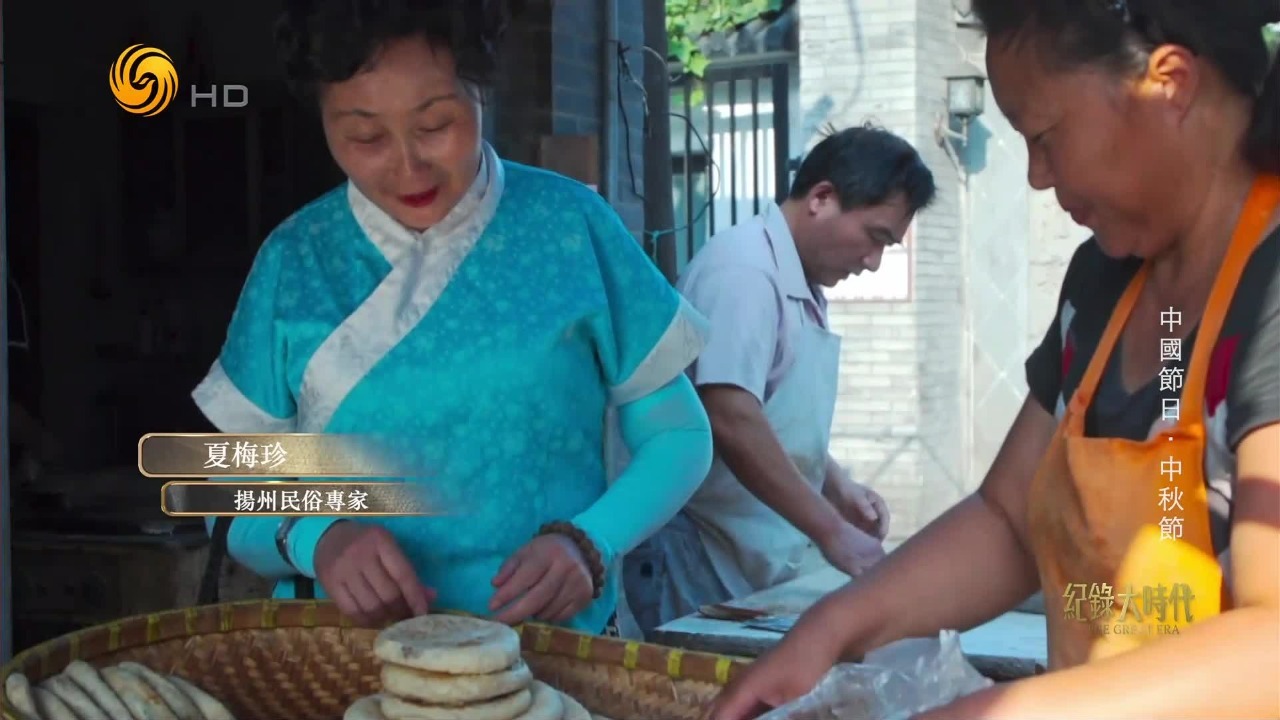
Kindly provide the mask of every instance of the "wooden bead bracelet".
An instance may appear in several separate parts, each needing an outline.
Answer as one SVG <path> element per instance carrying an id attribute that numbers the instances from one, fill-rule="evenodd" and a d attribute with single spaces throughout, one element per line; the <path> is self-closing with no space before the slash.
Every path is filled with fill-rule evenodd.
<path id="1" fill-rule="evenodd" d="M 538 536 L 553 534 L 564 536 L 572 542 L 579 550 L 588 567 L 592 579 L 593 591 L 593 599 L 598 599 L 602 594 L 605 581 L 605 569 L 600 552 L 584 531 L 570 522 L 556 521 L 543 525 L 538 532 Z"/>

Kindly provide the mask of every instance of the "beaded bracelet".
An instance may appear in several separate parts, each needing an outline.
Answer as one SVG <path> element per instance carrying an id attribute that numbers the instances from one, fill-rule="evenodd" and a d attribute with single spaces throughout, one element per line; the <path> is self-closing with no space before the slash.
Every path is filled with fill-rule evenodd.
<path id="1" fill-rule="evenodd" d="M 544 525 L 537 531 L 539 536 L 544 535 L 555 534 L 563 536 L 570 540 L 579 550 L 588 567 L 591 576 L 593 588 L 593 599 L 597 599 L 602 595 L 605 579 L 605 569 L 602 558 L 598 549 L 584 531 L 571 523 L 562 521 L 555 521 Z"/>

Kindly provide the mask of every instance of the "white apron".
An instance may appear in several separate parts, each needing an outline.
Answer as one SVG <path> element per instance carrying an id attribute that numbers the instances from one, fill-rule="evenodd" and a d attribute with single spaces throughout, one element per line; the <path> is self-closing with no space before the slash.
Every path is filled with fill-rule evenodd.
<path id="1" fill-rule="evenodd" d="M 717 457 L 702 487 L 683 511 L 697 526 L 707 554 L 722 584 L 736 599 L 792 579 L 798 575 L 810 545 L 809 539 L 782 517 L 751 494 Z M 801 325 L 793 331 L 794 361 L 763 406 L 764 413 L 778 440 L 809 485 L 820 492 L 824 482 L 839 376 L 840 337 L 827 330 L 806 312 Z M 672 577 L 671 581 L 684 585 L 697 585 L 697 579 Z"/>

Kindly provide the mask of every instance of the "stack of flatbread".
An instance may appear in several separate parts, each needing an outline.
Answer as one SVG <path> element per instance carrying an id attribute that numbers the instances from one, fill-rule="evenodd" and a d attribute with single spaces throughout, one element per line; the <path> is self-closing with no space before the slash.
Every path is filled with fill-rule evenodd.
<path id="1" fill-rule="evenodd" d="M 382 631 L 375 641 L 374 654 L 382 663 L 382 693 L 358 700 L 347 711 L 343 720 L 589 720 L 592 716 L 575 699 L 535 679 L 522 658 L 519 635 L 509 626 L 476 618 L 445 615 L 426 615 L 404 621 Z"/>
<path id="2" fill-rule="evenodd" d="M 236 720 L 222 703 L 192 683 L 176 675 L 162 675 L 141 664 L 128 662 L 100 669 L 82 661 L 73 661 L 61 672 L 34 687 L 22 673 L 11 674 L 5 681 L 5 694 L 10 704 L 29 720 Z"/>

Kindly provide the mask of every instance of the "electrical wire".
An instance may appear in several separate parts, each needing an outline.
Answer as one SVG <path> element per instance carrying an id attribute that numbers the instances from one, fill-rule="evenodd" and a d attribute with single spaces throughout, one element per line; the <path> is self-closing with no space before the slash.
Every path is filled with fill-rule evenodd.
<path id="1" fill-rule="evenodd" d="M 705 202 L 689 224 L 665 230 L 649 231 L 650 240 L 654 241 L 666 234 L 674 234 L 686 231 L 696 226 L 711 208 L 715 197 L 718 193 L 720 182 L 720 170 L 712 155 L 711 151 L 695 125 L 688 116 L 680 113 L 670 112 L 669 116 L 683 120 L 688 126 L 701 148 L 704 155 L 707 159 L 709 172 L 713 181 L 711 189 Z"/>
<path id="2" fill-rule="evenodd" d="M 626 54 L 628 47 L 619 41 L 616 48 L 617 62 L 616 102 L 624 131 L 624 145 L 631 185 L 632 193 L 643 202 L 647 202 L 644 194 L 638 186 L 633 155 L 631 151 L 631 135 L 630 124 L 623 93 L 623 80 L 628 81 L 639 90 L 642 110 L 643 129 L 645 138 L 650 137 L 650 114 L 647 92 L 642 83 L 631 70 Z"/>
<path id="3" fill-rule="evenodd" d="M 618 78 L 616 99 L 625 135 L 625 148 L 633 195 L 643 201 L 648 201 L 639 188 L 631 149 L 630 122 L 622 90 L 624 83 L 634 86 L 640 94 L 643 117 L 643 134 L 646 139 L 652 136 L 652 120 L 647 90 L 632 69 L 625 54 L 633 48 L 617 40 L 613 40 L 617 47 L 617 68 Z M 655 246 L 658 240 L 668 234 L 674 235 L 694 228 L 710 210 L 719 191 L 722 179 L 720 169 L 709 147 L 696 126 L 687 115 L 670 111 L 667 117 L 682 119 L 698 143 L 706 160 L 710 187 L 706 201 L 688 224 L 667 229 L 645 231 L 646 240 Z M 648 46 L 642 46 L 638 49 L 658 59 L 664 69 L 668 67 L 668 62 L 660 53 Z M 669 92 L 676 76 L 667 71 L 663 90 Z M 687 154 L 684 162 L 690 161 Z"/>

